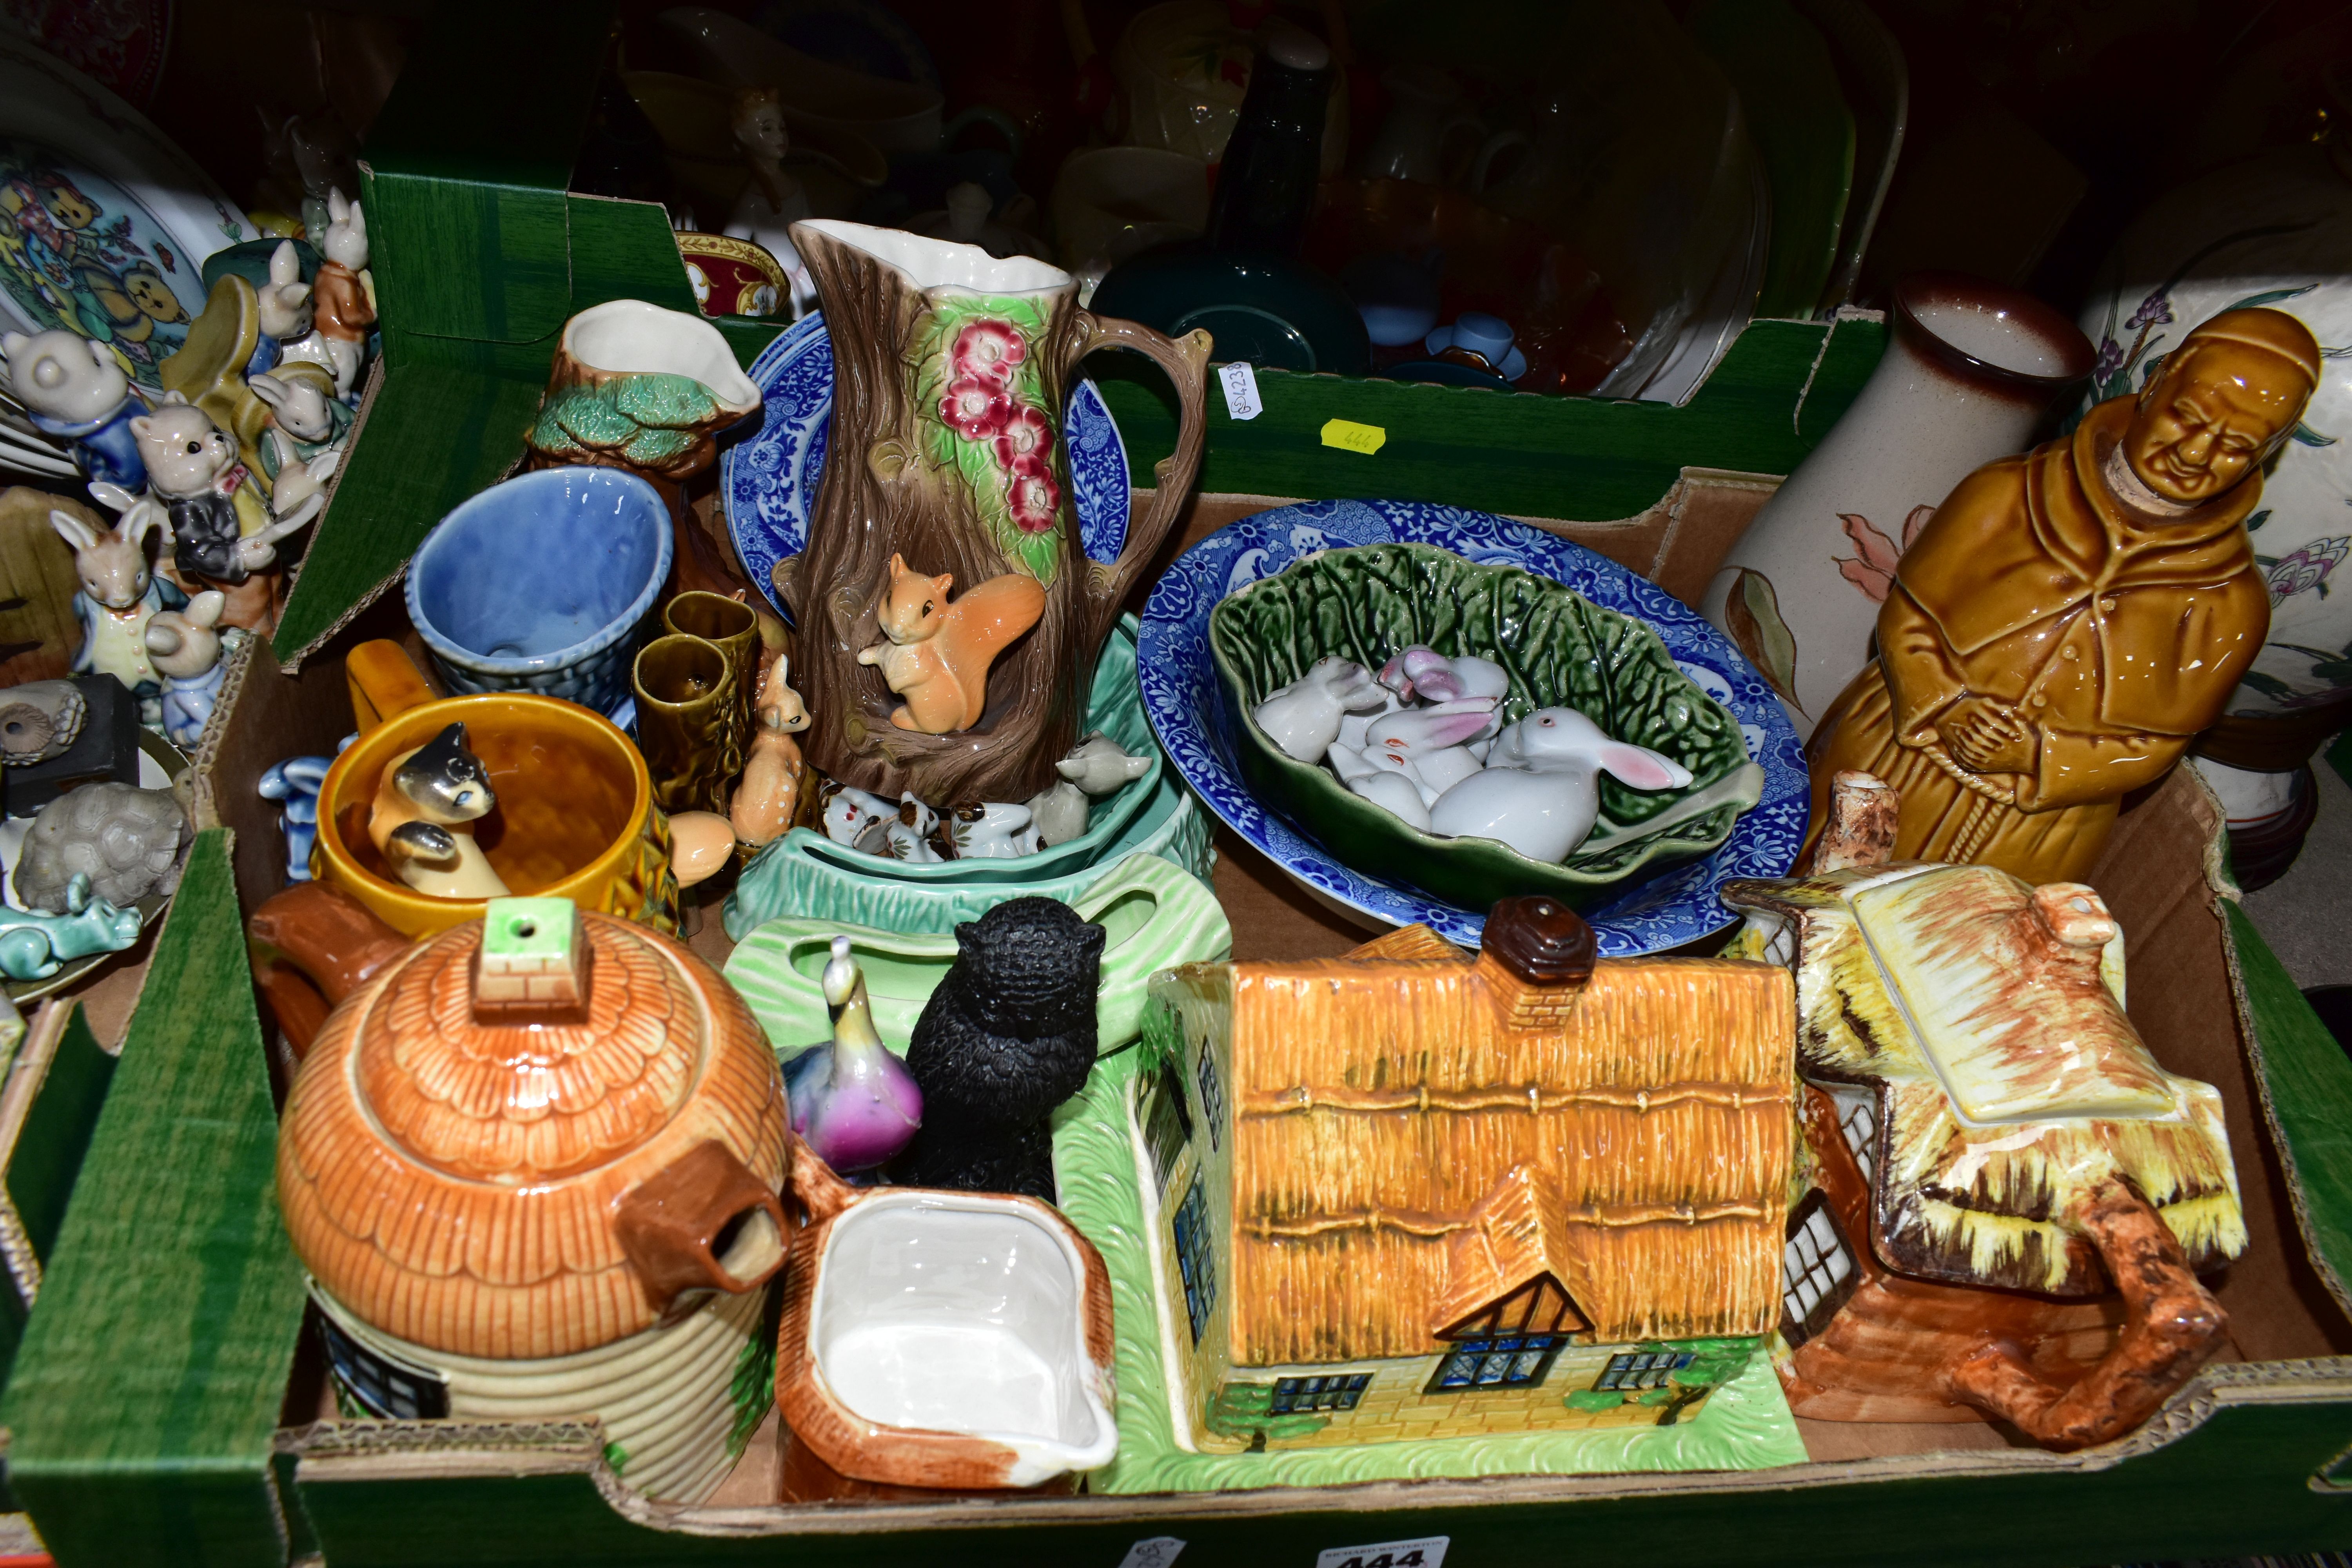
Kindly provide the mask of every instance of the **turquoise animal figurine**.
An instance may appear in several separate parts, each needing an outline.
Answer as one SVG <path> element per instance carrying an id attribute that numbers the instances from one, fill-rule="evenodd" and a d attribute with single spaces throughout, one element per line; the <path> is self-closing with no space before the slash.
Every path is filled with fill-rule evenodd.
<path id="1" fill-rule="evenodd" d="M 16 982 L 44 980 L 57 973 L 67 961 L 94 954 L 123 951 L 136 942 L 143 922 L 137 908 L 121 909 L 92 894 L 90 877 L 78 872 L 68 883 L 64 914 L 48 914 L 0 908 L 0 973 Z"/>

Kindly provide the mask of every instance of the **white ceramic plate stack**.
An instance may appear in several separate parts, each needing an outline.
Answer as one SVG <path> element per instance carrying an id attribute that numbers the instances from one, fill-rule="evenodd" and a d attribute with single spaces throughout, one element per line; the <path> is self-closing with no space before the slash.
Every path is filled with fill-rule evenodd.
<path id="1" fill-rule="evenodd" d="M 256 237 L 250 225 L 204 172 L 140 113 L 105 89 L 20 37 L 0 32 L 0 180 L 25 200 L 0 215 L 7 243 L 0 246 L 0 329 L 29 332 L 61 327 L 113 342 L 132 378 L 152 393 L 160 391 L 159 363 L 179 344 L 205 301 L 201 265 L 215 249 Z M 67 479 L 77 473 L 62 446 L 32 428 L 14 398 L 0 398 L 0 469 Z"/>

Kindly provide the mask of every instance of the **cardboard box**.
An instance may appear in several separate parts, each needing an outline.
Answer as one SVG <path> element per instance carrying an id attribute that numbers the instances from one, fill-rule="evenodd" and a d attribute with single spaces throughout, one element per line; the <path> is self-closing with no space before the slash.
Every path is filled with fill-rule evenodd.
<path id="1" fill-rule="evenodd" d="M 352 721 L 336 654 L 352 639 L 404 633 L 395 603 L 380 603 L 294 676 L 258 646 L 235 679 L 198 796 L 205 827 L 169 921 L 4 1407 L 11 1480 L 60 1563 L 280 1563 L 319 1550 L 330 1564 L 799 1562 L 1118 1562 L 1139 1540 L 1182 1539 L 1190 1562 L 1308 1562 L 1327 1547 L 1446 1537 L 1455 1563 L 1506 1561 L 1575 1542 L 1579 1552 L 1697 1563 L 1733 1547 L 1748 1561 L 2081 1563 L 2321 1549 L 2352 1539 L 2352 1330 L 2343 1302 L 2352 1252 L 2352 1157 L 2336 1129 L 2352 1110 L 2352 1064 L 2321 1028 L 2229 896 L 2216 805 L 2185 769 L 2131 805 L 2094 878 L 2127 931 L 2131 1013 L 2164 1066 L 2221 1086 L 2253 1239 L 2217 1288 L 2231 1317 L 2231 1347 L 2127 1441 L 2066 1457 L 2013 1446 L 1992 1426 L 1802 1424 L 1810 1464 L 1750 1473 L 1489 1479 L 1145 1497 L 1041 1496 L 810 1501 L 773 1418 L 713 1502 L 691 1509 L 644 1500 L 616 1484 L 593 1427 L 336 1421 L 305 1326 L 301 1279 L 274 1212 L 272 1077 L 236 921 L 283 880 L 274 809 L 250 789 L 263 766 L 296 751 L 329 752 Z M 1632 564 L 1702 584 L 1712 553 L 1677 554 L 1685 529 L 1731 537 L 1771 489 L 1770 481 L 1694 474 L 1655 509 L 1611 525 L 1544 522 Z M 1239 841 L 1221 834 L 1216 883 L 1242 958 L 1335 954 L 1361 939 Z M 1279 499 L 1210 495 L 1193 506 L 1187 540 Z M 692 940 L 714 960 L 728 945 L 714 918 Z"/>

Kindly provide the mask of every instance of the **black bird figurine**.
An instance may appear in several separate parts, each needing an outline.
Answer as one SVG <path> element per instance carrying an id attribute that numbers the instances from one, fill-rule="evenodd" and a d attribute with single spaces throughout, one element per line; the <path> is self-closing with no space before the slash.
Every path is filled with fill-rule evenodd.
<path id="1" fill-rule="evenodd" d="M 1055 1201 L 1048 1115 L 1084 1086 L 1097 1052 L 1097 990 L 1105 929 L 1082 920 L 1065 903 L 1028 896 L 1006 901 L 957 928 L 959 956 L 927 1004 L 911 1037 L 905 1062 L 923 1091 L 921 1128 L 892 1170 L 898 1184 L 1019 1194 Z"/>

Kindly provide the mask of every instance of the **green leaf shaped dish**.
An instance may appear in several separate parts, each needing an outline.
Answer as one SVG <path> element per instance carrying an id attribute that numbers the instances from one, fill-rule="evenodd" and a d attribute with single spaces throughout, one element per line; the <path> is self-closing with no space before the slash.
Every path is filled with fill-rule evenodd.
<path id="1" fill-rule="evenodd" d="M 1210 647 L 1234 733 L 1238 765 L 1248 787 L 1353 869 L 1411 885 L 1465 909 L 1482 911 L 1504 897 L 1544 893 L 1580 910 L 1718 848 L 1762 795 L 1763 771 L 1748 759 L 1737 719 L 1681 671 L 1653 628 L 1514 565 L 1479 563 L 1431 545 L 1392 543 L 1320 551 L 1221 600 L 1210 616 Z M 1495 660 L 1509 674 L 1506 722 L 1542 707 L 1574 707 L 1615 738 L 1669 755 L 1695 775 L 1687 790 L 1642 793 L 1603 775 L 1599 822 L 1563 865 L 1533 861 L 1492 838 L 1447 838 L 1419 830 L 1349 790 L 1323 764 L 1300 763 L 1281 751 L 1250 716 L 1260 701 L 1328 656 L 1347 658 L 1376 671 L 1400 649 L 1414 645 Z"/>

